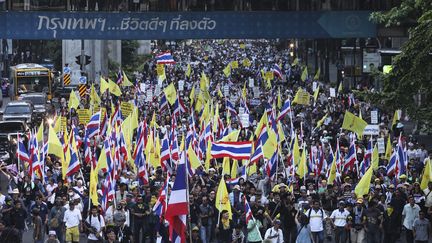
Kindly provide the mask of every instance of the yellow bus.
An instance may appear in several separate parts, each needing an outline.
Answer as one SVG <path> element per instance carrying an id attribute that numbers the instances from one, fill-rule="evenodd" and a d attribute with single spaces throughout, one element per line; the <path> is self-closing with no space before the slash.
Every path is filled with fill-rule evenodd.
<path id="1" fill-rule="evenodd" d="M 20 94 L 32 92 L 43 92 L 47 94 L 47 98 L 50 99 L 52 98 L 52 85 L 53 75 L 49 69 L 38 64 L 30 63 L 25 63 L 24 64 L 20 64 L 11 67 L 10 74 L 10 81 L 11 85 L 10 92 L 11 99 L 17 99 Z"/>

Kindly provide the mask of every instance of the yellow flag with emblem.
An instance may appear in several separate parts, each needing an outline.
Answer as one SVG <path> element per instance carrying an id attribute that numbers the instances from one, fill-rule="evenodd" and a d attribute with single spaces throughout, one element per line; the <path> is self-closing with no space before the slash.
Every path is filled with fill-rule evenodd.
<path id="1" fill-rule="evenodd" d="M 251 63 L 249 59 L 248 58 L 244 58 L 246 59 L 243 59 L 242 64 L 244 67 L 248 67 L 251 66 Z"/>
<path id="2" fill-rule="evenodd" d="M 319 80 L 320 74 L 320 69 L 319 67 L 314 77 L 314 80 Z"/>
<path id="3" fill-rule="evenodd" d="M 95 168 L 92 166 L 90 174 L 90 178 L 89 193 L 89 197 L 91 201 L 91 204 L 97 206 L 99 205 L 98 200 L 97 186 L 98 182 L 98 174 Z"/>
<path id="4" fill-rule="evenodd" d="M 92 105 L 96 104 L 100 104 L 101 102 L 101 100 L 95 89 L 94 84 L 92 84 L 90 94 L 90 102 Z"/>
<path id="5" fill-rule="evenodd" d="M 44 142 L 44 135 L 43 137 L 44 131 L 44 122 L 42 121 L 38 129 L 36 137 L 38 142 Z"/>
<path id="6" fill-rule="evenodd" d="M 299 88 L 297 91 L 295 96 L 292 102 L 293 104 L 308 105 L 310 104 L 310 95 L 307 91 L 302 89 L 303 88 Z"/>
<path id="7" fill-rule="evenodd" d="M 120 87 L 114 82 L 113 81 L 109 79 L 109 89 L 110 93 L 115 95 L 116 96 L 121 96 L 122 94 Z"/>
<path id="8" fill-rule="evenodd" d="M 294 163 L 293 163 L 296 167 L 299 164 L 300 160 L 300 149 L 299 147 L 297 135 L 295 133 L 294 142 L 293 149 L 292 151 Z"/>
<path id="9" fill-rule="evenodd" d="M 307 163 L 307 151 L 303 145 L 302 157 L 301 155 L 301 157 L 299 165 L 297 172 L 300 178 L 304 178 L 307 172 L 308 172 Z"/>
<path id="10" fill-rule="evenodd" d="M 369 192 L 371 181 L 373 173 L 373 169 L 372 166 L 370 166 L 362 178 L 361 178 L 354 191 L 357 197 L 361 197 L 368 194 Z"/>
<path id="11" fill-rule="evenodd" d="M 355 115 L 348 111 L 346 111 L 344 117 L 342 128 L 347 130 L 352 131 L 356 133 L 361 137 L 365 128 L 368 124 L 362 119 L 356 116 Z"/>
<path id="12" fill-rule="evenodd" d="M 63 147 L 59 139 L 56 134 L 56 133 L 51 125 L 49 125 L 48 138 L 48 154 L 53 154 L 60 158 L 60 159 L 62 163 L 62 170 L 63 178 L 65 178 L 67 167 L 63 168 L 65 163 Z"/>
<path id="13" fill-rule="evenodd" d="M 238 61 L 232 61 L 231 64 L 232 69 L 234 69 L 238 68 Z"/>
<path id="14" fill-rule="evenodd" d="M 238 162 L 237 160 L 233 160 L 232 166 L 231 169 L 231 173 L 230 175 L 232 179 L 233 177 L 233 179 L 237 177 L 238 167 Z"/>
<path id="15" fill-rule="evenodd" d="M 221 213 L 223 210 L 227 210 L 229 214 L 229 218 L 232 219 L 232 213 L 231 206 L 229 198 L 229 195 L 227 190 L 225 181 L 223 177 L 222 175 L 222 177 L 219 184 L 216 195 L 215 206 Z"/>
<path id="16" fill-rule="evenodd" d="M 314 102 L 316 102 L 316 100 L 317 100 L 320 89 L 319 86 L 315 89 L 313 96 L 314 98 Z"/>
<path id="17" fill-rule="evenodd" d="M 165 95 L 167 99 L 171 106 L 172 105 L 174 104 L 177 97 L 177 95 L 175 87 L 173 83 L 172 83 L 168 85 L 164 90 Z"/>
<path id="18" fill-rule="evenodd" d="M 194 103 L 195 97 L 195 84 L 194 86 L 193 84 L 192 89 L 189 96 L 190 102 L 192 105 Z"/>
<path id="19" fill-rule="evenodd" d="M 336 178 L 336 171 L 337 173 L 336 164 L 337 164 L 336 161 L 336 155 L 333 155 L 333 162 L 332 162 L 329 174 L 328 181 L 327 183 L 330 185 L 334 185 L 333 184 Z"/>

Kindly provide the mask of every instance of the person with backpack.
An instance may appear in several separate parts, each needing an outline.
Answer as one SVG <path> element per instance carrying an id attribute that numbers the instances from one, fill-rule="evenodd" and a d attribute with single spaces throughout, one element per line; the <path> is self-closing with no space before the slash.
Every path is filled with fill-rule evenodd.
<path id="1" fill-rule="evenodd" d="M 264 242 L 273 243 L 284 243 L 284 239 L 282 230 L 280 229 L 281 221 L 277 219 L 276 219 L 273 224 L 273 227 L 270 228 L 266 231 L 264 239 L 265 239 Z"/>
<path id="2" fill-rule="evenodd" d="M 307 218 L 309 221 L 309 223 L 313 238 L 313 241 L 317 243 L 323 243 L 324 239 L 324 219 L 326 215 L 325 215 L 324 211 L 320 206 L 320 202 L 316 200 L 313 203 L 312 208 L 306 211 Z"/>
<path id="3" fill-rule="evenodd" d="M 88 238 L 87 242 L 90 243 L 101 243 L 103 239 L 103 236 L 102 232 L 104 229 L 105 225 L 104 218 L 100 215 L 98 211 L 98 207 L 93 205 L 91 208 L 91 215 L 89 215 L 85 221 L 86 230 L 88 233 Z"/>
<path id="4" fill-rule="evenodd" d="M 334 210 L 331 215 L 330 217 L 332 220 L 332 224 L 334 229 L 335 235 L 335 242 L 338 243 L 342 243 L 346 242 L 347 236 L 346 227 L 347 223 L 347 219 L 350 213 L 345 209 L 345 202 L 340 200 L 339 204 L 339 208 Z"/>
<path id="5" fill-rule="evenodd" d="M 366 235 L 364 227 L 366 223 L 366 219 L 365 210 L 363 204 L 363 200 L 364 199 L 360 198 L 356 200 L 356 205 L 353 209 L 348 219 L 349 224 L 350 228 L 350 239 L 352 243 L 363 243 L 365 239 Z"/>

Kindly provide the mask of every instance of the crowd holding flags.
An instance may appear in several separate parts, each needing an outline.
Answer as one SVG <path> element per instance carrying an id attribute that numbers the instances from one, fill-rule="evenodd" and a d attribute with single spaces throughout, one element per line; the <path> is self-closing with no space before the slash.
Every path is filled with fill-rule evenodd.
<path id="1" fill-rule="evenodd" d="M 260 173 L 273 184 L 281 180 L 291 186 L 295 184 L 305 185 L 307 180 L 313 178 L 316 182 L 319 175 L 326 179 L 329 185 L 342 183 L 343 175 L 352 175 L 356 178 L 361 178 L 355 189 L 356 196 L 363 196 L 369 192 L 372 177 L 379 167 L 377 142 L 374 136 L 365 137 L 364 131 L 367 124 L 354 109 L 356 102 L 353 95 L 349 95 L 350 109 L 345 111 L 340 131 L 349 132 L 350 140 L 343 143 L 338 139 L 331 143 L 325 142 L 326 137 L 320 137 L 312 142 L 305 134 L 322 132 L 329 122 L 334 122 L 329 111 L 318 116 L 316 122 L 306 127 L 303 122 L 293 122 L 296 118 L 294 112 L 304 107 L 312 108 L 310 89 L 299 87 L 291 96 L 281 95 L 280 90 L 273 87 L 266 88 L 268 97 L 263 97 L 259 109 L 263 111 L 258 115 L 247 93 L 252 91 L 244 82 L 239 85 L 236 102 L 220 93 L 220 87 L 214 92 L 209 92 L 211 85 L 210 79 L 203 70 L 198 81 L 191 84 L 191 93 L 179 92 L 176 82 L 170 82 L 169 74 L 163 82 L 164 88 L 160 87 L 158 97 L 151 101 L 157 109 L 139 110 L 135 108 L 129 114 L 122 104 L 128 100 L 118 98 L 139 86 L 129 81 L 126 74 L 120 70 L 115 83 L 107 77 L 100 80 L 100 96 L 110 104 L 92 110 L 89 119 L 82 127 L 83 137 L 73 123 L 68 129 L 60 129 L 56 124 L 61 122 L 61 116 L 56 117 L 54 126 L 41 124 L 39 131 L 30 131 L 28 145 L 18 136 L 17 157 L 30 176 L 44 180 L 45 168 L 44 158 L 48 155 L 57 157 L 61 163 L 63 179 L 71 183 L 75 175 L 80 174 L 86 165 L 90 166 L 89 196 L 92 204 L 101 205 L 103 210 L 107 209 L 110 201 L 114 200 L 118 181 L 125 170 L 133 172 L 140 185 L 149 186 L 158 167 L 167 175 L 152 211 L 169 225 L 169 237 L 172 242 L 186 242 L 186 232 L 189 227 L 186 216 L 191 212 L 189 208 L 189 180 L 195 176 L 201 177 L 212 169 L 223 169 L 216 192 L 215 205 L 219 212 L 227 210 L 231 218 L 233 213 L 229 193 L 234 185 L 239 185 L 241 180 L 245 181 L 252 175 Z M 385 170 L 388 176 L 399 177 L 407 173 L 408 161 L 406 143 L 400 134 L 396 147 L 387 142 L 385 153 L 389 161 Z M 156 56 L 156 63 L 160 65 L 176 64 L 171 53 L 165 52 Z M 255 219 L 248 201 L 245 196 L 242 201 L 246 224 Z M 221 70 L 227 78 L 235 74 L 238 65 L 231 61 Z M 274 63 L 269 71 L 281 81 L 285 73 L 279 64 Z M 75 109 L 80 106 L 81 99 L 72 91 L 70 96 L 68 109 Z M 358 140 L 369 139 L 363 156 L 358 158 Z M 430 160 L 422 177 L 423 185 L 432 180 Z M 313 96 L 314 103 L 319 102 L 319 92 L 326 92 L 323 86 L 318 86 Z M 306 66 L 302 71 L 301 80 L 306 83 L 310 81 Z M 185 68 L 187 78 L 196 75 L 188 62 Z M 93 85 L 90 94 L 92 101 L 100 99 Z M 247 119 L 254 116 L 255 123 L 240 119 L 246 115 Z M 319 78 L 319 71 L 313 79 Z M 80 154 L 82 146 L 85 154 Z M 163 120 L 165 114 L 169 118 Z"/>

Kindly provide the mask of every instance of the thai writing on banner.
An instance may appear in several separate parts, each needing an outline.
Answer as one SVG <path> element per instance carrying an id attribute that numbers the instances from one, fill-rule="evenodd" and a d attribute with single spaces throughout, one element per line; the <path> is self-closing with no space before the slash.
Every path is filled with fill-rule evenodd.
<path id="1" fill-rule="evenodd" d="M 94 31 L 102 32 L 107 31 L 152 31 L 164 33 L 168 31 L 192 31 L 199 30 L 203 31 L 214 30 L 217 25 L 217 21 L 207 17 L 199 17 L 195 19 L 191 19 L 191 16 L 187 19 L 182 18 L 182 15 L 175 16 L 157 17 L 150 18 L 140 17 L 106 18 L 108 17 L 74 17 L 70 16 L 64 17 L 51 16 L 47 15 L 38 15 L 38 21 L 37 30 L 47 30 L 52 31 L 53 38 L 57 38 L 57 31 L 73 31 L 77 30 Z"/>

